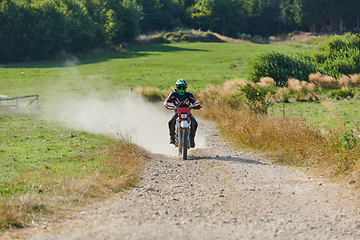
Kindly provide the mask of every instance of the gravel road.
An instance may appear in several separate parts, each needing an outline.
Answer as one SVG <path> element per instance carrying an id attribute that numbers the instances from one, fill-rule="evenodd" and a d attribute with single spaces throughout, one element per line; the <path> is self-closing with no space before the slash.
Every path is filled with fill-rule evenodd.
<path id="1" fill-rule="evenodd" d="M 199 131 L 206 134 L 206 148 L 191 150 L 189 160 L 184 161 L 178 158 L 155 154 L 145 169 L 141 182 L 136 188 L 115 196 L 109 200 L 92 205 L 74 212 L 74 219 L 57 225 L 52 224 L 27 231 L 26 239 L 37 239 L 360 239 L 360 224 L 357 193 L 348 185 L 335 184 L 305 172 L 282 166 L 275 165 L 269 160 L 252 153 L 246 153 L 229 147 L 221 138 L 211 123 L 199 121 Z"/>

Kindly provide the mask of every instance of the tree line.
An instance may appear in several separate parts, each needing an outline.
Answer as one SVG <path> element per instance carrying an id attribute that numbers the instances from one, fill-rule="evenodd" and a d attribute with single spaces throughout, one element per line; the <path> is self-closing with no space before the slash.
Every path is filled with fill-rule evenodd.
<path id="1" fill-rule="evenodd" d="M 108 46 L 132 40 L 140 33 L 151 33 L 157 31 L 171 31 L 176 28 L 190 28 L 213 31 L 231 37 L 236 37 L 243 33 L 265 37 L 297 30 L 302 31 L 334 31 L 359 30 L 360 1 L 356 0 L 46 0 L 2 0 L 0 7 L 0 63 L 4 63 L 24 61 L 34 61 L 52 58 L 62 52 L 71 53 L 77 53 L 101 46 Z"/>

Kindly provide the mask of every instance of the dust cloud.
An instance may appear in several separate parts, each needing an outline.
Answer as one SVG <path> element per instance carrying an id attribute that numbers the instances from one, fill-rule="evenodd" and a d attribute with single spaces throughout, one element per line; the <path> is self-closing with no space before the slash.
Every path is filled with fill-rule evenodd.
<path id="1" fill-rule="evenodd" d="M 78 100 L 70 105 L 66 105 L 66 109 L 59 109 L 58 116 L 63 123 L 70 128 L 97 134 L 106 134 L 115 137 L 119 135 L 126 136 L 127 140 L 131 140 L 131 142 L 139 145 L 149 151 L 173 156 L 177 155 L 177 150 L 174 146 L 169 144 L 168 122 L 172 116 L 173 112 L 169 110 L 164 109 L 161 103 L 154 104 L 146 101 L 142 98 L 138 96 L 125 96 L 111 101 L 107 101 L 96 99 L 88 99 Z M 205 138 L 199 135 L 199 129 L 196 138 L 197 148 L 205 146 Z"/>

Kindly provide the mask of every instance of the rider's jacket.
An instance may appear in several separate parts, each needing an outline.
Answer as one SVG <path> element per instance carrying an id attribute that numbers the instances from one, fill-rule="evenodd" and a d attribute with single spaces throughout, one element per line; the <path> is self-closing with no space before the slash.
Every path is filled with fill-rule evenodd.
<path id="1" fill-rule="evenodd" d="M 191 104 L 193 109 L 197 109 L 201 108 L 201 106 L 200 102 L 198 102 L 193 94 L 189 92 L 184 93 L 186 94 L 180 95 L 180 94 L 176 92 L 172 92 L 164 102 L 164 107 L 168 109 L 174 109 L 180 105 L 189 107 Z"/>

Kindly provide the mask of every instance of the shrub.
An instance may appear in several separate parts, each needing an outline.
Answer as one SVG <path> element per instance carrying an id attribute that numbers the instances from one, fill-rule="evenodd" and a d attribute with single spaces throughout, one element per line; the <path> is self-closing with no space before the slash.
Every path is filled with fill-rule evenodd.
<path id="1" fill-rule="evenodd" d="M 358 176 L 360 147 L 358 138 L 350 132 L 345 133 L 345 129 L 334 130 L 329 132 L 323 131 L 308 124 L 297 117 L 281 116 L 283 117 L 261 114 L 257 114 L 244 108 L 234 109 L 217 99 L 225 97 L 223 89 L 211 86 L 211 94 L 207 94 L 210 89 L 205 89 L 198 94 L 198 100 L 202 102 L 206 111 L 199 112 L 205 119 L 209 119 L 217 123 L 217 127 L 222 130 L 225 136 L 230 138 L 234 143 L 243 147 L 249 147 L 257 151 L 265 151 L 275 158 L 274 159 L 281 163 L 299 166 L 317 167 L 317 169 L 328 176 Z M 280 92 L 281 95 L 288 94 L 288 88 L 282 88 L 284 92 Z M 327 101 L 326 103 L 333 105 L 333 101 Z"/>
<path id="2" fill-rule="evenodd" d="M 251 38 L 251 42 L 262 44 L 268 44 L 269 42 L 269 40 L 261 36 L 257 35 Z"/>
<path id="3" fill-rule="evenodd" d="M 348 90 L 338 89 L 339 90 L 334 90 L 330 91 L 329 96 L 330 98 L 335 99 L 336 97 L 337 96 L 342 99 L 344 99 L 348 97 L 349 95 L 352 99 L 354 96 L 354 92 L 353 94 L 352 90 Z"/>
<path id="4" fill-rule="evenodd" d="M 275 92 L 273 88 L 269 87 L 263 87 L 258 85 L 254 86 L 250 83 L 248 83 L 243 86 L 239 87 L 240 91 L 244 92 L 245 94 L 245 102 L 251 110 L 255 112 L 256 113 L 267 114 L 267 110 L 273 103 L 272 99 L 269 97 L 274 94 L 275 94 Z"/>
<path id="5" fill-rule="evenodd" d="M 269 77 L 273 78 L 278 85 L 282 85 L 286 83 L 289 78 L 296 78 L 296 79 L 308 81 L 309 74 L 317 72 L 317 68 L 310 56 L 302 55 L 286 55 L 282 53 L 276 52 L 268 52 L 257 57 L 250 62 L 250 80 L 254 82 L 258 82 L 261 78 L 265 77 Z"/>
<path id="6" fill-rule="evenodd" d="M 360 73 L 360 34 L 355 34 L 347 33 L 342 36 L 334 36 L 324 43 L 324 45 L 318 48 L 317 52 L 314 54 L 314 58 L 317 63 L 319 67 L 323 69 L 322 73 L 333 77 L 338 78 L 342 75 L 347 75 L 356 73 Z"/>
<path id="7" fill-rule="evenodd" d="M 241 39 L 246 41 L 250 41 L 251 40 L 251 36 L 252 35 L 248 34 L 243 33 L 243 34 L 238 33 L 237 36 L 238 39 Z"/>
<path id="8" fill-rule="evenodd" d="M 324 45 L 318 48 L 315 54 L 311 55 L 288 55 L 277 52 L 266 53 L 259 56 L 250 62 L 250 79 L 256 83 L 261 77 L 272 77 L 278 85 L 285 83 L 290 78 L 295 78 L 300 80 L 309 81 L 308 75 L 315 73 L 323 74 L 331 77 L 337 79 L 344 75 L 353 75 L 360 72 L 360 34 L 355 34 L 348 33 L 341 36 L 334 36 L 324 43 Z M 337 82 L 335 85 L 326 85 L 326 87 L 334 88 L 334 86 L 339 87 Z M 359 81 L 355 79 L 356 84 Z M 355 84 L 351 82 L 352 85 L 357 85 Z"/>
<path id="9" fill-rule="evenodd" d="M 342 145 L 345 149 L 353 149 L 356 145 L 358 140 L 355 137 L 353 133 L 348 131 L 349 132 L 344 132 L 340 134 L 340 141 Z"/>

